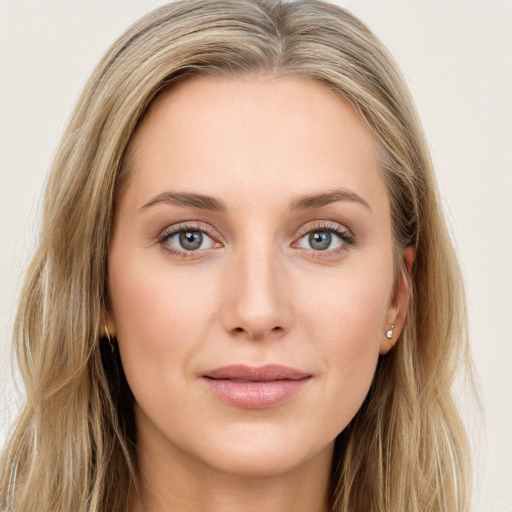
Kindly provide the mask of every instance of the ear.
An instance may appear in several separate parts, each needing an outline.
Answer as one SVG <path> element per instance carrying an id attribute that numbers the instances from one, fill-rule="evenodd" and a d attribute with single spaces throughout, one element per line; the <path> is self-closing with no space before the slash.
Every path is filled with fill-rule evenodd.
<path id="1" fill-rule="evenodd" d="M 412 247 L 407 247 L 403 253 L 404 268 L 400 273 L 396 280 L 392 296 L 386 316 L 385 324 L 382 331 L 382 338 L 380 344 L 379 353 L 383 355 L 389 352 L 398 339 L 402 331 L 405 321 L 409 296 L 409 284 L 415 258 L 415 249 Z"/>

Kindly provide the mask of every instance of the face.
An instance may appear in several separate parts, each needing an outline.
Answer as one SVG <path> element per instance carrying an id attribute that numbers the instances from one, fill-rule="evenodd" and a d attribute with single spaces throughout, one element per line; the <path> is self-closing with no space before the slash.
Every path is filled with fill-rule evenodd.
<path id="1" fill-rule="evenodd" d="M 153 104 L 130 141 L 125 162 L 129 175 L 117 202 L 109 259 L 109 290 L 111 307 L 107 315 L 108 328 L 118 339 L 124 371 L 136 401 L 135 410 L 139 450 L 228 473 L 247 474 L 278 474 L 331 457 L 334 439 L 353 418 L 368 392 L 379 355 L 392 347 L 384 333 L 394 324 L 393 339 L 400 333 L 406 297 L 403 284 L 395 283 L 388 195 L 376 159 L 376 145 L 366 124 L 345 101 L 312 80 L 256 77 L 228 78 L 194 78 L 161 95 Z"/>

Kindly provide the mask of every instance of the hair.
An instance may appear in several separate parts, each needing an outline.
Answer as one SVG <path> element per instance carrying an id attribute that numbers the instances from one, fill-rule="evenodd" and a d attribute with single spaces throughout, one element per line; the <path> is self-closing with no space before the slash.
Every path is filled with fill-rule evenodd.
<path id="1" fill-rule="evenodd" d="M 457 411 L 451 387 L 458 367 L 469 366 L 464 295 L 458 266 L 442 213 L 428 148 L 405 82 L 388 52 L 370 30 L 346 10 L 321 1 L 233 0 L 187 0 L 165 5 L 142 18 L 115 42 L 96 68 L 85 87 L 57 152 L 46 191 L 39 247 L 28 270 L 15 324 L 14 343 L 26 390 L 26 401 L 2 458 L 0 486 L 0 509 L 8 511 L 94 512 L 126 509 L 129 488 L 137 485 L 136 437 L 131 394 L 120 365 L 117 349 L 112 352 L 101 335 L 101 319 L 108 302 L 107 268 L 110 233 L 116 197 L 124 178 L 123 156 L 132 134 L 154 97 L 177 82 L 197 75 L 232 76 L 261 73 L 275 77 L 305 77 L 317 81 L 349 102 L 369 125 L 380 150 L 380 166 L 389 193 L 397 277 L 409 279 L 410 296 L 405 327 L 393 351 L 380 358 L 370 392 L 353 420 L 336 439 L 329 494 L 331 512 L 419 512 L 468 511 L 470 503 L 469 451 L 465 431 Z M 415 247 L 415 265 L 409 276 L 400 255 L 408 246 Z"/>

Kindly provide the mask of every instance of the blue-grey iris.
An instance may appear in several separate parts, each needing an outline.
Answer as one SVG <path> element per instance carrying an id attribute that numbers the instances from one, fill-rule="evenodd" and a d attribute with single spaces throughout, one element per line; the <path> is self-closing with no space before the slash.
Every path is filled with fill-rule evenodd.
<path id="1" fill-rule="evenodd" d="M 186 250 L 195 250 L 200 248 L 202 244 L 203 240 L 203 234 L 199 231 L 185 231 L 180 233 L 179 238 L 179 242 L 182 248 Z"/>
<path id="2" fill-rule="evenodd" d="M 321 251 L 328 249 L 331 243 L 332 236 L 330 232 L 326 231 L 314 231 L 309 234 L 309 242 L 312 249 Z"/>

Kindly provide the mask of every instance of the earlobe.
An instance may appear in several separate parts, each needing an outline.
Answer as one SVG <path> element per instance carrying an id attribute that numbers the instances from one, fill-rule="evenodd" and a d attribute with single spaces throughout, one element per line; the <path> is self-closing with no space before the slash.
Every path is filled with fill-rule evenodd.
<path id="1" fill-rule="evenodd" d="M 104 312 L 101 317 L 100 321 L 100 325 L 99 327 L 101 335 L 106 338 L 111 339 L 116 337 L 115 331 L 116 333 L 115 324 L 111 314 L 107 312 Z"/>
<path id="2" fill-rule="evenodd" d="M 415 248 L 409 247 L 404 250 L 403 255 L 404 268 L 397 280 L 395 284 L 393 295 L 386 318 L 386 322 L 383 328 L 383 335 L 381 340 L 379 353 L 383 355 L 389 352 L 398 339 L 402 331 L 405 321 L 409 296 L 409 284 L 413 268 L 415 257 Z"/>

